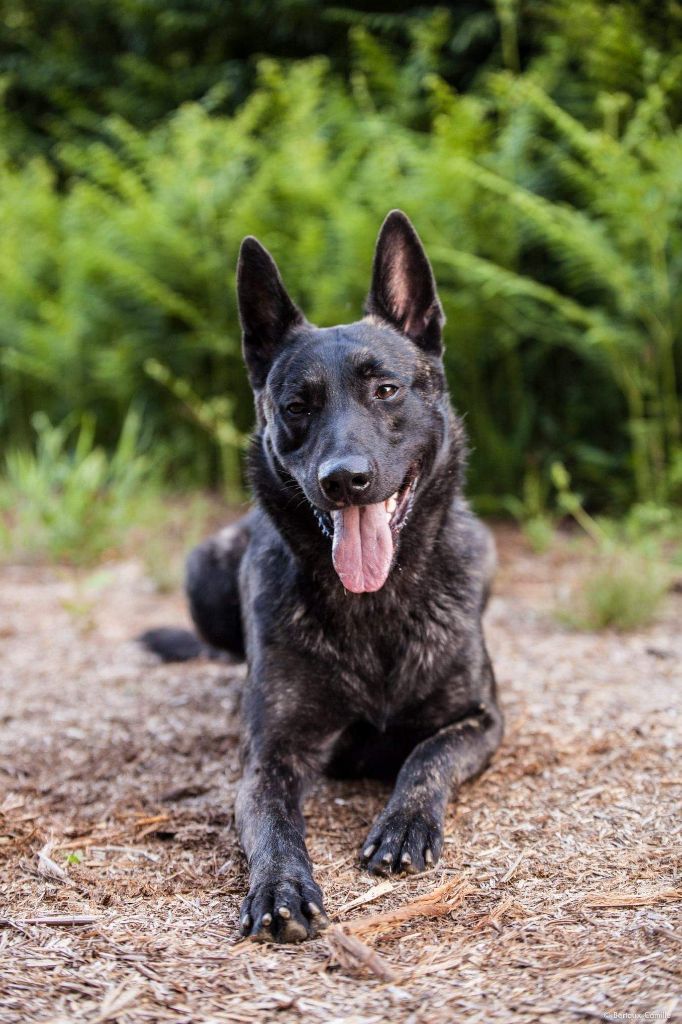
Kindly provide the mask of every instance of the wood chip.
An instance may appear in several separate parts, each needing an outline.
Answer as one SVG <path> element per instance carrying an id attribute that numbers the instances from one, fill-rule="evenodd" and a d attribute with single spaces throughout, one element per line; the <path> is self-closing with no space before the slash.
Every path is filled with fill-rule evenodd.
<path id="1" fill-rule="evenodd" d="M 385 880 L 372 887 L 363 894 L 344 904 L 335 911 L 334 916 L 336 916 L 376 900 L 385 895 L 393 891 L 395 887 L 393 883 L 388 880 Z"/>
<path id="2" fill-rule="evenodd" d="M 325 933 L 325 939 L 333 955 L 345 968 L 353 973 L 357 973 L 361 968 L 365 968 L 381 980 L 388 982 L 396 981 L 399 973 L 382 957 L 355 935 L 348 933 L 343 926 L 333 925 Z"/>
<path id="3" fill-rule="evenodd" d="M 619 892 L 606 893 L 589 897 L 584 901 L 584 905 L 596 908 L 622 908 L 652 905 L 659 902 L 674 901 L 682 900 L 682 888 L 668 888 L 659 890 L 641 893 Z"/>
<path id="4" fill-rule="evenodd" d="M 37 856 L 38 860 L 38 872 L 43 876 L 53 881 L 57 881 L 71 885 L 73 884 L 66 871 L 49 856 L 55 845 L 53 841 L 50 841 L 42 847 Z"/>
<path id="5" fill-rule="evenodd" d="M 55 926 L 63 927 L 87 925 L 95 923 L 102 919 L 96 916 L 75 914 L 73 915 L 46 915 L 31 917 L 9 918 L 6 917 L 0 918 L 0 926 L 9 927 L 22 927 L 32 925 Z"/>
<path id="6" fill-rule="evenodd" d="M 467 897 L 473 895 L 477 890 L 469 881 L 455 877 L 428 893 L 417 897 L 394 909 L 358 918 L 344 924 L 345 928 L 354 935 L 365 934 L 393 929 L 397 926 L 421 917 L 431 918 L 445 916 L 460 906 Z"/>

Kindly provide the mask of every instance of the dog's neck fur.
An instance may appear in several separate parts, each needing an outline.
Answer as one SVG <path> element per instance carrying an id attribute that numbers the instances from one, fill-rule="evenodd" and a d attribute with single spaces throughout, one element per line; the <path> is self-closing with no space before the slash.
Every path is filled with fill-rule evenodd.
<path id="1" fill-rule="evenodd" d="M 383 588 L 371 597 L 375 600 L 390 596 L 395 590 L 418 586 L 434 560 L 441 559 L 439 535 L 455 499 L 461 496 L 466 466 L 467 446 L 463 425 L 452 409 L 446 396 L 443 400 L 445 407 L 446 438 L 437 463 L 428 468 L 419 486 L 413 509 L 400 535 L 396 564 Z M 332 565 L 331 540 L 322 533 L 313 509 L 296 481 L 282 466 L 272 448 L 266 426 L 259 426 L 253 436 L 249 456 L 249 475 L 255 496 L 304 574 L 334 593 L 346 597 Z M 405 535 L 417 533 L 420 541 L 416 544 L 403 544 Z"/>

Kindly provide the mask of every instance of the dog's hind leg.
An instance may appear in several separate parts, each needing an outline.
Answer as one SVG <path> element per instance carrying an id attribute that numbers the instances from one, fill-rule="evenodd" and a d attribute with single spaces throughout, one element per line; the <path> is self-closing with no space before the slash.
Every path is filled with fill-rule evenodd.
<path id="1" fill-rule="evenodd" d="M 438 860 L 442 849 L 444 816 L 449 797 L 463 782 L 476 776 L 484 769 L 500 742 L 503 730 L 503 717 L 493 699 L 476 707 L 464 717 L 446 726 L 416 746 L 403 764 L 388 804 L 376 820 L 361 850 L 361 861 L 372 873 L 383 875 L 401 871 L 412 873 L 423 871 Z"/>
<path id="2" fill-rule="evenodd" d="M 193 549 L 187 559 L 186 574 L 186 590 L 191 615 L 200 636 L 211 647 L 227 651 L 235 656 L 244 659 L 245 653 L 239 590 L 239 568 L 250 539 L 253 515 L 249 513 L 233 524 L 226 527 Z"/>
<path id="3" fill-rule="evenodd" d="M 221 530 L 194 548 L 187 557 L 185 586 L 189 607 L 198 635 L 188 630 L 163 628 L 150 630 L 139 637 L 141 643 L 166 661 L 182 661 L 201 656 L 218 657 L 224 651 L 240 659 L 244 658 L 244 643 L 239 592 L 239 567 L 250 538 L 253 513 L 250 512 L 239 520 Z"/>

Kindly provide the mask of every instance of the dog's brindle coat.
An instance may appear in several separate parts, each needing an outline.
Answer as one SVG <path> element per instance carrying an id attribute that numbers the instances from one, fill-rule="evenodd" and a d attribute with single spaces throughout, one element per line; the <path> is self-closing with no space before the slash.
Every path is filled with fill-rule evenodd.
<path id="1" fill-rule="evenodd" d="M 188 562 L 188 595 L 196 627 L 207 644 L 247 656 L 248 678 L 243 699 L 243 775 L 236 803 L 236 821 L 250 870 L 250 888 L 241 911 L 240 933 L 260 940 L 300 941 L 326 925 L 322 899 L 305 845 L 301 802 L 308 777 L 322 769 L 333 775 L 396 778 L 393 793 L 362 846 L 361 861 L 372 873 L 421 872 L 440 858 L 445 808 L 451 793 L 483 769 L 500 742 L 503 724 L 480 621 L 494 564 L 493 543 L 462 497 L 465 445 L 463 427 L 449 405 L 442 363 L 441 330 L 443 318 L 428 260 L 408 217 L 396 210 L 387 217 L 379 235 L 365 320 L 324 330 L 309 324 L 288 296 L 271 256 L 254 238 L 243 241 L 238 265 L 238 292 L 245 358 L 259 416 L 248 463 L 257 505 L 246 517 L 193 550 Z M 397 491 L 398 508 L 391 526 L 393 557 L 385 583 L 372 576 L 364 592 L 348 593 L 334 567 L 330 535 L 351 505 L 377 507 Z"/>

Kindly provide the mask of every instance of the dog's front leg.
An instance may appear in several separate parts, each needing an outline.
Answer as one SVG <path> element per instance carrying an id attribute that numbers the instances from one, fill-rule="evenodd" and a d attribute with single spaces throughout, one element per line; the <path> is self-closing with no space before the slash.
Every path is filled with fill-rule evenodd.
<path id="1" fill-rule="evenodd" d="M 293 756 L 279 755 L 267 757 L 247 757 L 236 803 L 236 818 L 242 846 L 249 862 L 250 887 L 240 913 L 240 932 L 258 941 L 298 942 L 315 934 L 328 923 L 324 913 L 321 890 L 313 879 L 311 863 L 304 840 L 305 829 L 300 804 L 302 795 L 304 772 L 299 760 Z"/>
<path id="2" fill-rule="evenodd" d="M 388 874 L 395 871 L 415 873 L 425 870 L 439 859 L 443 842 L 443 825 L 446 806 L 452 792 L 462 783 L 482 771 L 500 742 L 503 729 L 502 715 L 496 705 L 481 704 L 474 713 L 445 727 L 416 746 L 402 766 L 388 804 L 376 820 L 361 851 L 361 862 L 374 874 Z"/>

